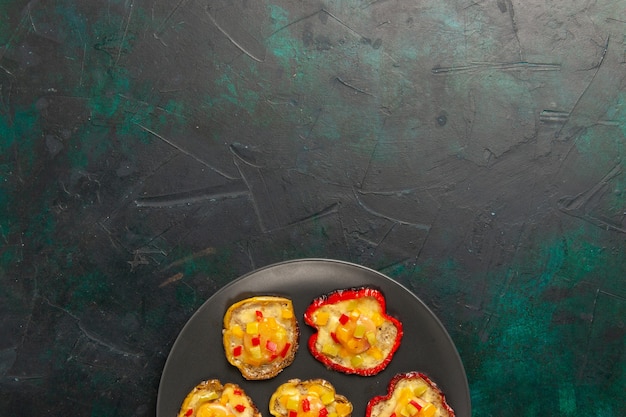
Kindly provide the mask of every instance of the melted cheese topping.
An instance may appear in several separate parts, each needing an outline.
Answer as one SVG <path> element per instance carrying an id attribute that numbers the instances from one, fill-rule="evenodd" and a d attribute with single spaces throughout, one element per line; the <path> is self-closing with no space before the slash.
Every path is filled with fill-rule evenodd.
<path id="1" fill-rule="evenodd" d="M 341 301 L 337 303 L 323 305 L 313 313 L 313 321 L 318 329 L 316 349 L 335 363 L 353 369 L 367 369 L 376 367 L 390 354 L 395 342 L 397 334 L 397 329 L 393 323 L 386 319 L 380 305 L 374 297 L 364 297 L 358 299 Z"/>
<path id="2" fill-rule="evenodd" d="M 440 393 L 434 389 L 425 381 L 421 378 L 415 378 L 411 379 L 404 379 L 398 382 L 390 398 L 375 405 L 371 414 L 372 417 L 444 417 L 448 416 L 447 410 L 443 407 L 442 400 Z"/>

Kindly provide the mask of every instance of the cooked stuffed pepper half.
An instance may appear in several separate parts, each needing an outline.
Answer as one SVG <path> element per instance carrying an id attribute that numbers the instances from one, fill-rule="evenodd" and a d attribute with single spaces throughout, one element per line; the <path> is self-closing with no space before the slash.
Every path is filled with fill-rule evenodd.
<path id="1" fill-rule="evenodd" d="M 314 299 L 306 311 L 304 317 L 305 322 L 317 330 L 309 339 L 308 346 L 313 356 L 329 368 L 343 373 L 367 376 L 375 375 L 387 367 L 400 344 L 403 334 L 402 323 L 397 319 L 387 314 L 385 297 L 382 292 L 376 289 L 364 287 L 350 289 L 338 290 Z"/>
<path id="2" fill-rule="evenodd" d="M 229 307 L 225 314 L 223 322 L 223 345 L 228 362 L 239 369 L 245 379 L 252 380 L 260 380 L 272 378 L 293 362 L 298 347 L 299 329 L 291 300 L 286 298 L 273 296 L 256 296 L 235 303 Z"/>
<path id="3" fill-rule="evenodd" d="M 232 383 L 227 383 L 223 385 L 218 379 L 212 379 L 200 383 L 187 395 L 182 404 L 178 417 L 261 417 L 261 413 L 258 410 L 255 405 L 240 386 Z"/>
<path id="4" fill-rule="evenodd" d="M 366 410 L 366 417 L 455 417 L 454 411 L 447 403 L 444 394 L 435 383 L 424 374 L 417 372 L 399 373 L 390 381 L 386 395 L 372 398 L 368 403 Z"/>
<path id="5" fill-rule="evenodd" d="M 323 379 L 313 379 L 303 381 L 299 379 L 292 379 L 279 386 L 270 399 L 269 408 L 270 413 L 276 417 L 350 417 L 353 409 L 352 403 L 344 396 L 336 393 L 335 389 L 331 383 Z"/>

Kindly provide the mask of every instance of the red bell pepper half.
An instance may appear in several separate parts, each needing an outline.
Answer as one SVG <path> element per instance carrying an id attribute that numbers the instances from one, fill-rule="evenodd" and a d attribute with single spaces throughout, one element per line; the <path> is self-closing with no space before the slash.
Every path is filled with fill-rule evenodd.
<path id="1" fill-rule="evenodd" d="M 355 374 L 363 376 L 371 376 L 377 374 L 387 367 L 400 344 L 403 334 L 402 324 L 398 319 L 387 314 L 385 296 L 380 290 L 368 287 L 337 290 L 314 299 L 305 312 L 303 321 L 317 330 L 309 339 L 308 346 L 312 355 L 330 369 L 349 374 Z M 381 332 L 385 332 L 387 337 L 391 331 L 395 336 L 389 341 L 388 337 L 376 339 Z M 327 319 L 334 314 L 335 319 Z M 376 309 L 371 307 L 377 304 Z"/>
<path id="2" fill-rule="evenodd" d="M 397 386 L 401 381 L 409 379 L 421 379 L 426 383 L 429 389 L 435 391 L 440 398 L 440 402 L 436 405 L 442 409 L 447 413 L 440 413 L 448 417 L 455 417 L 455 414 L 452 408 L 447 404 L 445 395 L 433 381 L 426 375 L 420 372 L 412 371 L 413 372 L 400 373 L 395 375 L 388 384 L 387 394 L 374 397 L 367 403 L 365 417 L 372 417 L 374 409 L 378 404 L 392 399 Z M 395 417 L 393 413 L 390 417 Z M 418 410 L 422 407 L 418 406 Z"/>

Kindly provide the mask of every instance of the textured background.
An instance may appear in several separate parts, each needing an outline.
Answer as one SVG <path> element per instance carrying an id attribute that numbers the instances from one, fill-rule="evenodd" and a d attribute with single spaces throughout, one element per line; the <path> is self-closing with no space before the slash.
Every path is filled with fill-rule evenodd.
<path id="1" fill-rule="evenodd" d="M 352 261 L 383 272 L 410 288 L 434 310 L 451 334 L 466 367 L 475 416 L 625 416 L 626 375 L 626 8 L 623 0 L 319 0 L 0 0 L 0 415 L 153 416 L 160 374 L 173 341 L 192 313 L 219 288 L 248 271 L 279 261 L 303 257 L 325 257 Z"/>

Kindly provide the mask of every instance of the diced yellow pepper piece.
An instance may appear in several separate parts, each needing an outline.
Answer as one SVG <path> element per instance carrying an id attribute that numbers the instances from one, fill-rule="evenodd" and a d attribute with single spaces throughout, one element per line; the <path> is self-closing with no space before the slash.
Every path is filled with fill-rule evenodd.
<path id="1" fill-rule="evenodd" d="M 315 317 L 315 321 L 316 325 L 321 326 L 325 326 L 328 322 L 330 315 L 328 312 L 324 311 L 318 311 Z"/>
<path id="2" fill-rule="evenodd" d="M 401 415 L 405 416 L 403 417 L 408 417 L 413 415 L 417 413 L 419 411 L 418 410 L 413 404 L 409 403 L 401 410 Z"/>
<path id="3" fill-rule="evenodd" d="M 346 344 L 351 337 L 348 329 L 342 326 L 338 326 L 335 332 L 335 335 L 337 339 Z"/>
<path id="4" fill-rule="evenodd" d="M 260 359 L 262 356 L 261 347 L 259 346 L 252 346 L 249 351 L 251 356 L 255 359 Z"/>
<path id="5" fill-rule="evenodd" d="M 371 331 L 370 331 L 365 334 L 365 335 L 370 345 L 375 345 L 377 341 L 376 334 L 375 332 Z"/>
<path id="6" fill-rule="evenodd" d="M 320 400 L 321 398 L 322 403 L 326 406 L 330 404 L 335 400 L 335 396 L 333 392 L 329 390 L 328 391 L 321 395 Z"/>
<path id="7" fill-rule="evenodd" d="M 321 394 L 321 388 L 320 386 L 315 384 L 316 385 L 311 385 L 307 387 L 306 395 L 311 396 L 314 398 L 319 398 Z"/>
<path id="8" fill-rule="evenodd" d="M 437 410 L 436 406 L 431 403 L 427 403 L 420 411 L 419 413 L 419 417 L 433 417 L 435 414 Z"/>
<path id="9" fill-rule="evenodd" d="M 356 355 L 351 358 L 351 364 L 353 368 L 357 368 L 363 364 L 363 357 L 360 355 Z"/>
<path id="10" fill-rule="evenodd" d="M 356 327 L 353 334 L 353 337 L 361 339 L 365 334 L 366 330 L 366 328 L 363 324 L 357 323 Z"/>
<path id="11" fill-rule="evenodd" d="M 326 393 L 326 389 L 320 385 L 316 384 L 314 384 L 309 387 L 308 388 L 308 392 L 316 394 L 319 398 L 325 391 Z"/>
<path id="12" fill-rule="evenodd" d="M 352 409 L 351 405 L 344 403 L 338 403 L 335 405 L 335 409 L 339 417 L 343 417 L 347 416 L 352 413 Z"/>
<path id="13" fill-rule="evenodd" d="M 377 327 L 381 326 L 384 322 L 384 319 L 380 313 L 376 312 L 372 315 L 372 320 Z"/>
<path id="14" fill-rule="evenodd" d="M 282 310 L 281 315 L 283 319 L 289 319 L 293 318 L 293 312 L 291 309 L 285 308 L 283 309 Z"/>
<path id="15" fill-rule="evenodd" d="M 398 391 L 398 403 L 403 404 L 404 404 L 408 403 L 411 398 L 413 398 L 413 394 L 411 390 L 410 389 L 406 387 Z"/>
<path id="16" fill-rule="evenodd" d="M 413 391 L 414 394 L 419 397 L 420 396 L 424 394 L 427 391 L 428 387 L 425 383 L 421 382 L 419 382 L 415 387 Z"/>
<path id="17" fill-rule="evenodd" d="M 378 360 L 382 360 L 384 357 L 383 353 L 382 352 L 378 347 L 374 346 L 373 346 L 367 351 L 374 359 Z"/>
<path id="18" fill-rule="evenodd" d="M 244 334 L 244 333 L 240 325 L 236 324 L 232 326 L 231 331 L 233 335 L 234 336 L 238 338 L 243 338 Z"/>
<path id="19" fill-rule="evenodd" d="M 219 396 L 217 392 L 213 391 L 209 391 L 202 394 L 202 395 L 198 397 L 198 401 L 201 402 L 206 402 L 214 400 L 219 398 Z"/>
<path id="20" fill-rule="evenodd" d="M 287 410 L 297 411 L 299 407 L 300 401 L 300 400 L 299 396 L 290 396 L 287 401 L 286 406 Z"/>
<path id="21" fill-rule="evenodd" d="M 350 313 L 351 318 L 355 319 L 355 320 L 359 318 L 361 314 L 360 310 L 355 308 Z"/>
<path id="22" fill-rule="evenodd" d="M 336 356 L 339 354 L 340 346 L 336 344 L 332 343 L 327 343 L 322 346 L 322 353 L 323 353 L 330 356 Z"/>
<path id="23" fill-rule="evenodd" d="M 248 334 L 255 335 L 259 333 L 259 322 L 253 321 L 255 322 L 250 322 L 246 324 L 246 333 Z"/>

